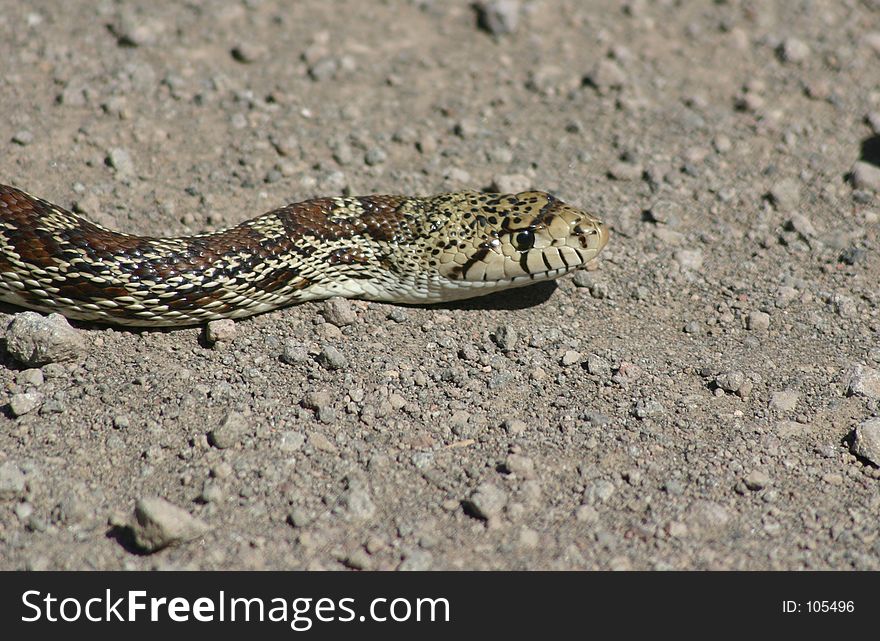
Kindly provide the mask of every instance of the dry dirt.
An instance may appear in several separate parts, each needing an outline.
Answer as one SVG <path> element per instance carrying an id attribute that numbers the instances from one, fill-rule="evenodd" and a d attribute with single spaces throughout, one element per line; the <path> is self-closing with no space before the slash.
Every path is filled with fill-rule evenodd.
<path id="1" fill-rule="evenodd" d="M 489 33 L 467 1 L 1 1 L 0 10 L 0 181 L 79 210 L 104 225 L 138 234 L 184 234 L 227 226 L 280 205 L 319 195 L 539 188 L 603 216 L 612 227 L 612 240 L 590 272 L 457 305 L 406 308 L 353 301 L 354 323 L 333 325 L 333 306 L 304 304 L 238 322 L 233 340 L 209 347 L 200 329 L 134 332 L 78 324 L 88 347 L 81 359 L 29 372 L 7 355 L 0 371 L 0 569 L 280 568 L 445 569 L 880 569 L 880 457 L 853 455 L 853 430 L 878 413 L 880 308 L 876 161 L 880 105 L 880 4 L 875 0 L 759 2 L 534 0 L 520 3 L 512 33 Z M 150 554 L 137 549 L 127 526 L 138 498 L 162 496 L 209 526 L 199 538 Z M 8 403 L 25 393 L 31 408 L 18 417 Z M 859 159 L 867 160 L 856 180 L 848 176 Z M 4 309 L 2 328 L 20 310 Z"/>

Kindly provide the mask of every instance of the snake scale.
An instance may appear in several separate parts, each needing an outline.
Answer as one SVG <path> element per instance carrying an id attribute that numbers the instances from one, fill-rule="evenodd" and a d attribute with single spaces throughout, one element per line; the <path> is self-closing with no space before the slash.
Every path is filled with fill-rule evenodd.
<path id="1" fill-rule="evenodd" d="M 0 185 L 0 300 L 31 309 L 60 313 L 69 318 L 126 326 L 185 326 L 223 318 L 240 318 L 296 302 L 338 296 L 414 304 L 458 300 L 558 277 L 586 264 L 604 247 L 608 239 L 607 227 L 595 217 L 540 191 L 509 195 L 475 192 L 448 193 L 427 197 L 382 195 L 320 198 L 287 205 L 222 231 L 172 238 L 137 236 L 108 230 L 58 206 L 9 186 Z"/>

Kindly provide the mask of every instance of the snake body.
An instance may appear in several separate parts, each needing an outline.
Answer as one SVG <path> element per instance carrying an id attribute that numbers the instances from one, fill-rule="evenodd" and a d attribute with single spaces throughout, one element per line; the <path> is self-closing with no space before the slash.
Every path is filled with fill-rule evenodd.
<path id="1" fill-rule="evenodd" d="M 318 198 L 281 207 L 226 230 L 176 238 L 145 237 L 111 231 L 47 201 L 0 184 L 0 300 L 31 309 L 61 313 L 68 318 L 131 326 L 185 326 L 223 318 L 240 318 L 300 301 L 340 296 L 399 303 L 428 303 L 461 299 L 557 277 L 586 264 L 605 246 L 608 230 L 597 218 L 540 191 L 507 195 L 472 192 L 447 193 L 429 197 L 389 196 Z"/>

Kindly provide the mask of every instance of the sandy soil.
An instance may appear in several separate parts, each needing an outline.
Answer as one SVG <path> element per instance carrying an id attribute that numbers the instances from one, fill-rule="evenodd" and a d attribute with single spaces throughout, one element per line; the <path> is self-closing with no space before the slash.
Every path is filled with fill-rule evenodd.
<path id="1" fill-rule="evenodd" d="M 603 216 L 613 228 L 612 240 L 592 270 L 549 284 L 443 307 L 305 304 L 238 322 L 233 339 L 209 347 L 200 329 L 134 332 L 78 325 L 87 346 L 81 358 L 32 371 L 5 355 L 0 381 L 0 568 L 721 569 L 880 569 L 877 433 L 880 305 L 874 126 L 880 128 L 880 8 L 876 1 L 720 2 L 534 0 L 507 11 L 510 33 L 489 33 L 469 2 L 413 1 L 69 2 L 1 0 L 0 16 L 0 180 L 80 211 L 102 224 L 141 235 L 191 233 L 236 223 L 279 205 L 317 195 L 384 193 L 423 194 L 467 188 L 544 189 Z M 199 537 L 151 554 L 137 549 L 127 528 L 137 500 L 159 495 L 208 527 Z M 862 457 L 851 453 L 861 424 Z M 5 308 L 1 327 L 20 310 Z"/>

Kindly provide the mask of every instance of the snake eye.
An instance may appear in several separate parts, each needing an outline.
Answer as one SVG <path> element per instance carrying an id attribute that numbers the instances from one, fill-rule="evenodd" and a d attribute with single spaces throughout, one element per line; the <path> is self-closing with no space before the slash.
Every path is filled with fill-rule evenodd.
<path id="1" fill-rule="evenodd" d="M 535 239 L 534 232 L 530 230 L 526 230 L 518 233 L 515 238 L 516 249 L 520 251 L 526 251 L 531 249 L 534 245 Z"/>

